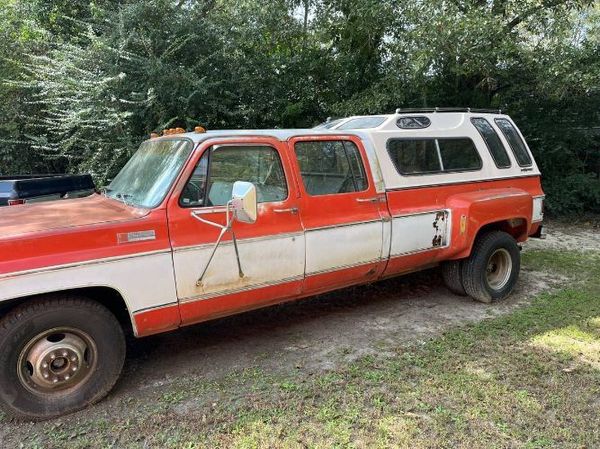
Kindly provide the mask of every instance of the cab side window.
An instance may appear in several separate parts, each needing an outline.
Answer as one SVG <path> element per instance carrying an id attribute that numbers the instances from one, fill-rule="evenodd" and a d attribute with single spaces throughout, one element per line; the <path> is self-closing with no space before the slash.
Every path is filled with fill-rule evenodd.
<path id="1" fill-rule="evenodd" d="M 220 206 L 226 205 L 231 198 L 233 184 L 237 181 L 244 181 L 251 182 L 256 186 L 258 203 L 284 201 L 288 195 L 287 185 L 279 154 L 275 149 L 268 146 L 218 146 L 205 151 L 185 188 L 180 199 L 180 204 L 185 207 Z"/>
<path id="2" fill-rule="evenodd" d="M 364 191 L 368 188 L 368 184 L 362 160 L 358 149 L 355 144 L 349 141 L 311 141 L 307 142 L 296 142 L 295 150 L 300 168 L 300 172 L 305 189 L 308 194 L 313 196 L 344 193 Z"/>

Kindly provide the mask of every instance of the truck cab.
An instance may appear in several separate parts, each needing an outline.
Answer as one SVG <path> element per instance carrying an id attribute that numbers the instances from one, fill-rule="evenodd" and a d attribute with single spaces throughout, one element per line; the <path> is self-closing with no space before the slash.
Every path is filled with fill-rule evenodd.
<path id="1" fill-rule="evenodd" d="M 0 406 L 13 416 L 42 419 L 69 413 L 101 399 L 117 381 L 125 355 L 124 332 L 141 337 L 216 318 L 353 285 L 368 283 L 440 264 L 445 284 L 455 293 L 486 303 L 505 299 L 517 282 L 520 262 L 519 245 L 540 232 L 544 197 L 540 184 L 540 172 L 518 128 L 508 116 L 495 111 L 398 111 L 394 114 L 354 118 L 340 122 L 339 127 L 354 122 L 355 129 L 322 128 L 291 130 L 183 131 L 169 130 L 146 141 L 102 194 L 57 202 L 6 208 L 0 214 L 0 302 L 3 312 L 0 330 Z"/>

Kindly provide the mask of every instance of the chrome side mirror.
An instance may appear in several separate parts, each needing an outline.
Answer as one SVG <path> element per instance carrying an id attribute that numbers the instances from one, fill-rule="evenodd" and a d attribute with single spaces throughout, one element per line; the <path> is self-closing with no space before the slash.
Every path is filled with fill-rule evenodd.
<path id="1" fill-rule="evenodd" d="M 255 224 L 257 217 L 257 203 L 256 188 L 251 182 L 236 181 L 233 186 L 231 199 L 226 206 L 226 224 L 224 225 L 207 220 L 201 217 L 197 211 L 192 211 L 191 216 L 201 222 L 222 229 L 217 239 L 210 255 L 196 283 L 197 286 L 202 286 L 204 277 L 208 270 L 210 264 L 213 259 L 217 249 L 226 233 L 231 232 L 239 273 L 239 277 L 243 279 L 244 275 L 240 260 L 236 236 L 232 227 L 234 219 L 244 223 Z"/>
<path id="2" fill-rule="evenodd" d="M 233 184 L 231 203 L 234 217 L 240 222 L 252 224 L 256 222 L 257 216 L 257 202 L 256 187 L 250 182 L 238 181 Z"/>

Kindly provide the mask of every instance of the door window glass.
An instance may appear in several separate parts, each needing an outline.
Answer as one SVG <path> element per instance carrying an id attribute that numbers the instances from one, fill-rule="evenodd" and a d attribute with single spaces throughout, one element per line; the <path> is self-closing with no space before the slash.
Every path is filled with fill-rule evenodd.
<path id="1" fill-rule="evenodd" d="M 237 181 L 251 182 L 256 186 L 258 203 L 284 201 L 288 195 L 287 185 L 280 158 L 276 150 L 267 146 L 217 146 L 204 153 L 184 190 L 180 201 L 180 205 L 193 207 L 206 206 L 224 206 L 231 198 L 233 184 Z"/>
<path id="2" fill-rule="evenodd" d="M 347 141 L 314 141 L 310 142 L 298 142 L 295 146 L 295 150 L 299 163 L 301 175 L 306 192 L 312 196 L 364 191 L 368 188 L 368 184 L 359 150 L 354 143 Z"/>

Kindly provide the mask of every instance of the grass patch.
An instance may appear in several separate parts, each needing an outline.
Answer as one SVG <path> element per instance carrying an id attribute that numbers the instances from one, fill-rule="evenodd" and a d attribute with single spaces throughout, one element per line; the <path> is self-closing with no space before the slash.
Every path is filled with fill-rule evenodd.
<path id="1" fill-rule="evenodd" d="M 540 295 L 528 305 L 510 314 L 454 330 L 425 342 L 385 348 L 393 357 L 365 357 L 334 371 L 312 376 L 302 371 L 281 377 L 250 367 L 213 382 L 205 382 L 195 377 L 177 380 L 163 391 L 152 406 L 140 398 L 126 401 L 130 412 L 125 423 L 122 415 L 62 420 L 68 424 L 45 423 L 29 429 L 22 445 L 32 447 L 42 441 L 45 447 L 119 447 L 226 448 L 383 447 L 429 448 L 434 447 L 501 448 L 598 447 L 600 443 L 600 257 L 595 253 L 527 251 L 522 259 L 526 269 L 550 271 L 572 280 L 566 289 Z"/>

